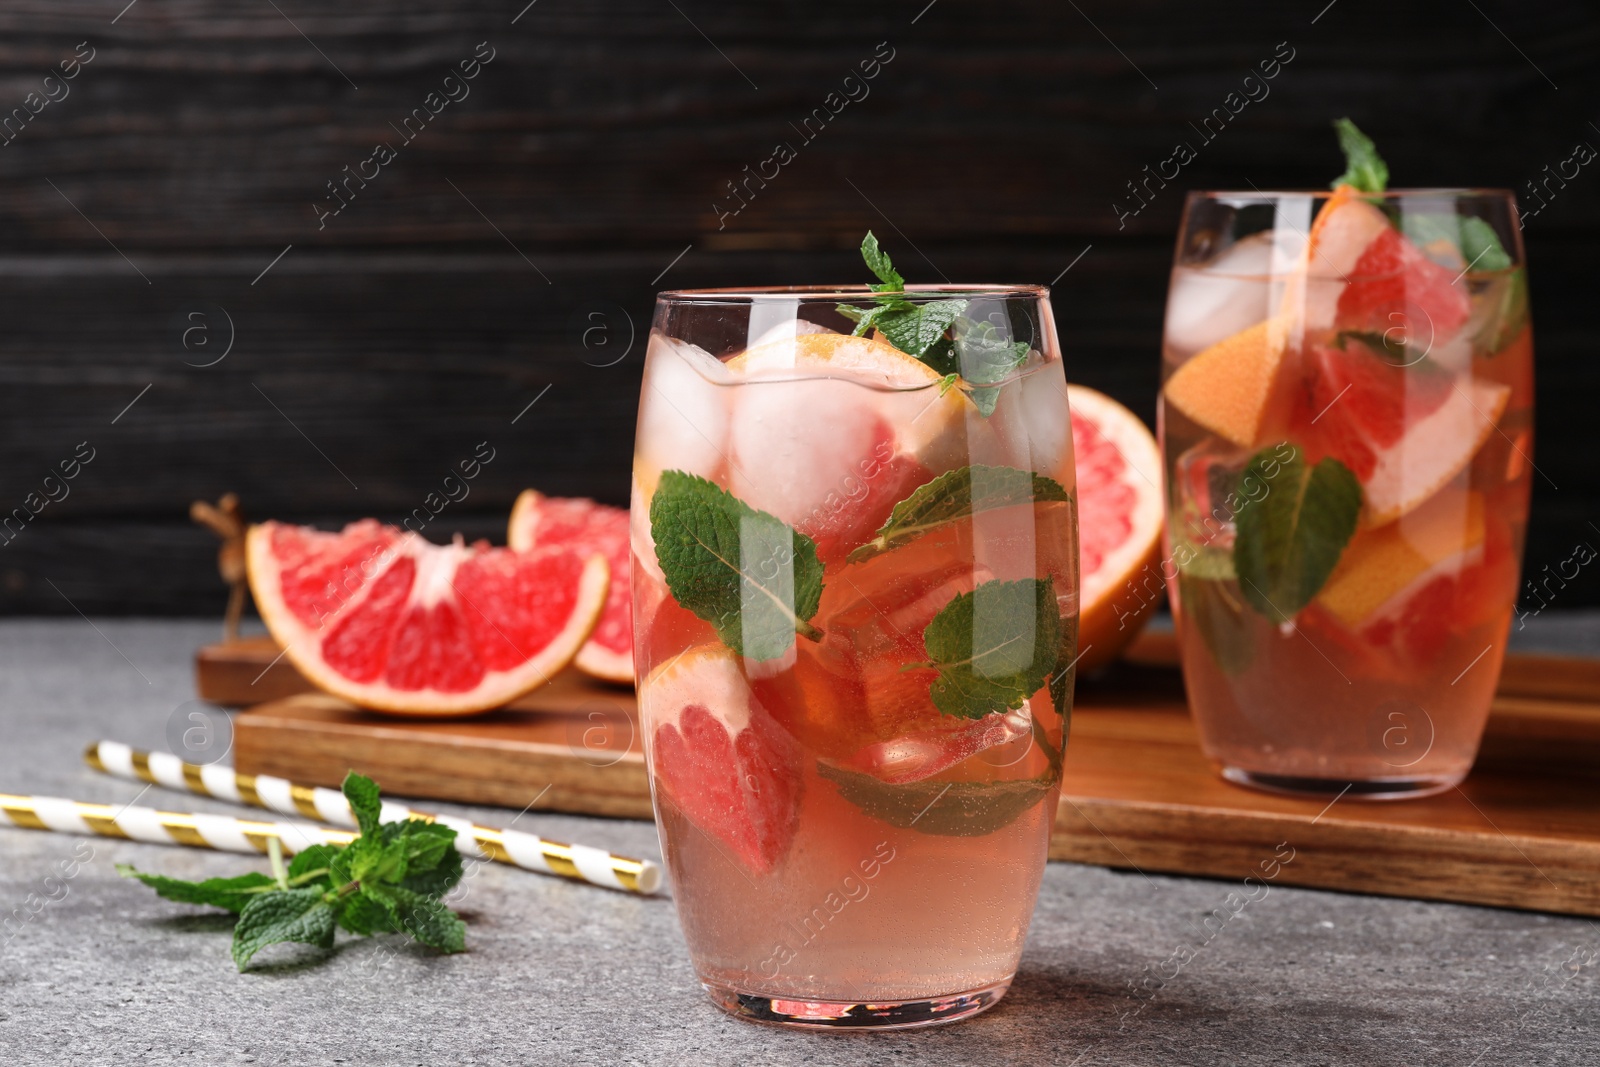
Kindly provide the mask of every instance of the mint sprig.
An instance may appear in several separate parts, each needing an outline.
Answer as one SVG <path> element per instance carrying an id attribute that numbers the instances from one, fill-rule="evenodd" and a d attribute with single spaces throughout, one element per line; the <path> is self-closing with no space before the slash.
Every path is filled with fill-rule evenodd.
<path id="1" fill-rule="evenodd" d="M 1363 497 L 1360 483 L 1344 463 L 1329 457 L 1308 468 L 1298 447 L 1287 461 L 1280 458 L 1282 445 L 1273 445 L 1259 451 L 1247 465 L 1241 481 L 1253 478 L 1269 487 L 1265 495 L 1244 505 L 1235 516 L 1234 562 L 1242 596 L 1256 610 L 1279 624 L 1290 620 L 1316 596 L 1331 574 L 1357 526 Z"/>
<path id="2" fill-rule="evenodd" d="M 253 873 L 233 878 L 190 882 L 136 870 L 128 865 L 118 865 L 119 874 L 137 879 L 168 900 L 219 907 L 239 914 L 232 946 L 233 959 L 241 972 L 262 948 L 290 941 L 331 949 L 337 927 L 362 936 L 398 931 L 421 943 L 448 953 L 465 950 L 465 925 L 440 899 L 464 874 L 460 855 L 453 846 L 456 832 L 448 827 L 419 820 L 379 823 L 381 804 L 377 785 L 370 779 L 351 773 L 342 787 L 362 830 L 359 836 L 347 846 L 315 845 L 297 854 L 286 869 L 277 837 L 268 839 L 272 875 Z"/>
<path id="3" fill-rule="evenodd" d="M 847 557 L 847 562 L 859 562 L 911 541 L 937 527 L 991 509 L 1042 502 L 1070 500 L 1070 493 L 1052 478 L 1010 467 L 973 465 L 946 472 L 921 486 L 894 507 L 890 515 L 871 540 L 853 550 Z"/>
<path id="4" fill-rule="evenodd" d="M 771 514 L 756 510 L 708 480 L 679 470 L 663 472 L 650 506 L 650 521 L 657 557 L 672 594 L 681 606 L 711 624 L 728 648 L 755 661 L 782 658 L 792 646 L 797 632 L 815 641 L 823 634 L 809 622 L 820 606 L 823 571 L 814 541 Z"/>
<path id="5" fill-rule="evenodd" d="M 930 662 L 909 665 L 904 669 L 931 668 L 939 672 L 930 685 L 930 699 L 943 714 L 974 719 L 1016 708 L 1046 685 L 1061 652 L 1061 622 L 1052 579 L 997 580 L 981 583 L 972 592 L 955 596 L 924 629 L 924 643 Z"/>
<path id="6" fill-rule="evenodd" d="M 1387 165 L 1378 154 L 1374 142 L 1347 118 L 1340 118 L 1333 122 L 1346 162 L 1346 171 L 1329 185 L 1334 188 L 1346 183 L 1361 192 L 1380 193 L 1386 189 L 1389 173 Z"/>
<path id="7" fill-rule="evenodd" d="M 876 306 L 863 309 L 847 304 L 837 304 L 837 311 L 854 322 L 853 336 L 863 336 L 875 329 L 894 347 L 924 362 L 944 377 L 940 395 L 959 379 L 965 379 L 968 395 L 985 418 L 993 413 L 998 400 L 998 385 L 1016 371 L 1029 356 L 1029 343 L 1007 340 L 993 323 L 966 318 L 965 313 L 971 302 L 963 298 L 943 298 L 917 303 L 906 298 L 904 280 L 870 230 L 861 245 L 863 260 L 880 282 L 869 286 Z"/>

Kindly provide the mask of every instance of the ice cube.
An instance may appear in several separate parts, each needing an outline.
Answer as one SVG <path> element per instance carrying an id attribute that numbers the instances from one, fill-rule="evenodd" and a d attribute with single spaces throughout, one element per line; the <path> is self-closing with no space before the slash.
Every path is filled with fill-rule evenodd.
<path id="1" fill-rule="evenodd" d="M 719 361 L 703 349 L 653 332 L 650 339 L 641 397 L 635 468 L 646 498 L 653 493 L 656 480 L 662 470 L 675 469 L 713 479 L 726 461 L 729 405 L 729 388 L 735 380 L 733 374 Z"/>
<path id="2" fill-rule="evenodd" d="M 1016 467 L 1049 476 L 1068 485 L 1072 484 L 1072 439 L 1065 379 L 1062 361 L 1053 361 L 1042 365 L 1002 389 L 994 414 L 986 421 L 975 411 L 969 414 L 969 439 L 972 443 L 972 462 Z M 979 432 L 986 422 L 1002 442 L 1001 453 L 992 457 L 982 453 L 986 437 Z"/>
<path id="3" fill-rule="evenodd" d="M 797 317 L 798 299 L 793 304 L 774 302 L 758 302 L 752 310 L 748 331 L 748 348 L 754 348 L 808 334 L 832 333 L 837 332 L 819 324 Z"/>
<path id="4" fill-rule="evenodd" d="M 1273 230 L 1255 234 L 1238 241 L 1203 266 L 1181 266 L 1174 271 L 1167 306 L 1165 325 L 1165 344 L 1180 360 L 1270 317 L 1276 309 L 1276 297 L 1281 287 L 1272 283 L 1274 273 L 1282 274 L 1294 260 L 1294 235 L 1286 230 Z"/>
<path id="5" fill-rule="evenodd" d="M 1173 476 L 1178 495 L 1179 512 L 1173 533 L 1191 549 L 1202 552 L 1231 553 L 1235 532 L 1235 520 L 1240 509 L 1251 501 L 1261 499 L 1271 488 L 1270 484 L 1256 477 L 1242 478 L 1254 453 L 1212 437 L 1180 454 L 1174 466 Z"/>

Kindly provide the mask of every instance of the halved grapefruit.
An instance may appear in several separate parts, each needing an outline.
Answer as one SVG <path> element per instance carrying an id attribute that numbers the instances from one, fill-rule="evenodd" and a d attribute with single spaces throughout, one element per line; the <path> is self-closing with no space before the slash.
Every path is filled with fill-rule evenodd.
<path id="1" fill-rule="evenodd" d="M 1078 671 L 1085 672 L 1111 661 L 1136 637 L 1161 599 L 1162 576 L 1157 567 L 1162 531 L 1161 463 L 1156 441 L 1136 415 L 1104 394 L 1084 386 L 1068 385 L 1076 469 L 1081 571 Z"/>
<path id="2" fill-rule="evenodd" d="M 599 504 L 587 499 L 549 498 L 531 489 L 523 491 L 515 501 L 508 527 L 508 546 L 519 551 L 563 545 L 581 554 L 602 553 L 609 564 L 611 580 L 605 607 L 592 635 L 573 660 L 578 669 L 602 680 L 630 684 L 634 681 L 630 575 L 629 512 L 625 509 Z"/>
<path id="3" fill-rule="evenodd" d="M 556 548 L 519 552 L 488 547 L 487 543 L 434 545 L 419 536 L 367 519 L 334 533 L 273 522 L 251 526 L 246 541 L 250 587 L 262 618 L 295 666 L 311 681 L 328 692 L 373 710 L 412 715 L 466 715 L 498 707 L 540 685 L 568 664 L 588 638 L 607 598 L 608 567 L 604 556 Z"/>
<path id="4" fill-rule="evenodd" d="M 796 747 L 752 694 L 734 653 L 717 643 L 687 650 L 654 670 L 640 690 L 641 718 L 650 739 L 650 758 L 658 792 L 691 822 L 755 874 L 769 871 L 782 859 L 795 835 L 801 784 Z"/>
<path id="5" fill-rule="evenodd" d="M 833 562 L 871 537 L 897 503 L 937 473 L 964 464 L 966 414 L 977 409 L 960 389 L 937 392 L 941 376 L 925 363 L 879 340 L 834 333 L 802 334 L 749 349 L 725 364 L 740 379 L 729 418 L 728 455 L 730 490 L 751 506 L 775 515 L 814 539 L 824 563 Z"/>

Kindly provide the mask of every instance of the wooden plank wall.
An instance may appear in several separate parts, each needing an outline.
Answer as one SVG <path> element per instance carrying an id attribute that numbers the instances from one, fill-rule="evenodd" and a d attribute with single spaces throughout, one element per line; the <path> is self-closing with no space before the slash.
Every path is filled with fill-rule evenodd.
<path id="1" fill-rule="evenodd" d="M 348 0 L 336 5 L 274 0 L 6 0 L 0 17 L 0 225 L 0 512 L 22 504 L 63 461 L 93 457 L 27 527 L 0 547 L 0 612 L 219 612 L 209 536 L 187 524 L 188 501 L 238 490 L 252 515 L 331 523 L 370 514 L 398 522 L 484 441 L 495 458 L 428 532 L 499 536 L 508 504 L 523 486 L 624 502 L 640 361 L 655 290 L 667 287 L 860 280 L 859 236 L 875 228 L 913 279 L 1056 281 L 1056 309 L 1072 378 L 1107 390 L 1151 418 L 1167 267 L 1184 187 L 1317 187 L 1340 170 L 1328 119 L 1349 113 L 1378 139 L 1400 185 L 1527 186 L 1585 142 L 1600 146 L 1600 17 L 1580 2 L 1194 4 L 968 0 L 715 4 L 702 0 Z M 1592 277 L 1600 199 L 1600 165 L 1573 176 L 1527 224 L 1539 345 L 1541 443 L 1529 570 L 1565 560 L 1579 539 L 1600 544 L 1600 485 L 1587 422 L 1596 393 Z M 1199 156 L 1139 214 L 1120 219 L 1114 202 L 1182 140 Z M 1276 54 L 1278 74 L 1209 142 L 1192 128 Z M 785 141 L 796 154 L 736 215 L 726 184 L 761 165 Z M 1557 607 L 1600 601 L 1600 584 L 1583 575 L 1562 591 Z M 335 216 L 326 183 L 373 172 Z M 840 111 L 806 139 L 796 127 L 830 101 Z M 394 158 L 366 164 L 382 142 Z"/>

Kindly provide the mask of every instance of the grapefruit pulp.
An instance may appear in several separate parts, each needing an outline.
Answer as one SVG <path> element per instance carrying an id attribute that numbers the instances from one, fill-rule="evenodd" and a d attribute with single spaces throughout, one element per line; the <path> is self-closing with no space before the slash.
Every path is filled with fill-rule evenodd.
<path id="1" fill-rule="evenodd" d="M 658 789 L 684 817 L 755 874 L 769 871 L 782 859 L 795 835 L 801 782 L 793 741 L 784 734 L 750 690 L 734 654 L 721 645 L 703 645 L 688 650 L 655 669 L 641 688 L 641 716 L 651 741 L 651 762 Z"/>
<path id="2" fill-rule="evenodd" d="M 295 666 L 321 689 L 372 710 L 413 715 L 467 715 L 501 706 L 543 683 L 568 664 L 591 633 L 607 597 L 608 568 L 604 557 L 558 548 L 522 552 L 492 548 L 485 543 L 433 545 L 419 536 L 367 519 L 334 533 L 273 522 L 251 526 L 246 547 L 249 582 L 262 619 Z"/>
<path id="3" fill-rule="evenodd" d="M 578 652 L 574 663 L 581 671 L 604 680 L 627 684 L 634 682 L 630 576 L 629 512 L 625 509 L 599 504 L 587 499 L 551 498 L 530 489 L 520 493 L 513 508 L 508 529 L 508 546 L 516 551 L 562 546 L 579 553 L 601 553 L 609 564 L 611 580 L 605 606 L 592 635 Z"/>
<path id="4" fill-rule="evenodd" d="M 1078 671 L 1089 671 L 1111 661 L 1135 638 L 1160 600 L 1162 576 L 1155 567 L 1159 559 L 1162 526 L 1161 467 L 1157 442 L 1136 415 L 1104 394 L 1084 386 L 1068 385 L 1076 472 L 1081 570 Z"/>

